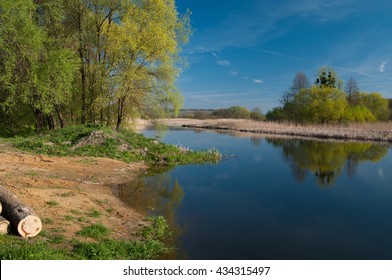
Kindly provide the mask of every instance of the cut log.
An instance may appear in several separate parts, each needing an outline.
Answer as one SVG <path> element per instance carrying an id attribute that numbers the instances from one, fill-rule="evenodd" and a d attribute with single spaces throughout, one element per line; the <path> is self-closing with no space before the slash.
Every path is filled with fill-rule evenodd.
<path id="1" fill-rule="evenodd" d="M 22 237 L 33 237 L 39 234 L 42 229 L 42 223 L 39 217 L 35 213 L 33 209 L 27 206 L 23 205 L 20 201 L 14 194 L 4 187 L 0 185 L 0 200 L 3 206 L 3 216 L 10 221 L 11 225 L 15 227 L 15 228 Z"/>
<path id="2" fill-rule="evenodd" d="M 8 234 L 10 231 L 10 222 L 4 218 L 5 217 L 0 216 L 0 234 Z"/>

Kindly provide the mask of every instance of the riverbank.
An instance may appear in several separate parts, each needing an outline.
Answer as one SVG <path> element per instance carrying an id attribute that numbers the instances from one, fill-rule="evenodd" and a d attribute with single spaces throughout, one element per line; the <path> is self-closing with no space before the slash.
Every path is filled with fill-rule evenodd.
<path id="1" fill-rule="evenodd" d="M 252 133 L 256 135 L 262 134 L 279 136 L 300 137 L 308 139 L 329 139 L 344 140 L 365 141 L 388 142 L 392 142 L 392 122 L 384 123 L 351 124 L 343 125 L 305 125 L 285 123 L 267 122 L 254 121 L 250 120 L 226 119 L 212 119 L 208 120 L 186 119 L 164 119 L 160 122 L 168 126 L 177 126 L 193 128 L 220 130 L 247 133 Z M 152 124 L 146 121 L 142 121 L 137 124 L 137 128 L 141 129 L 147 127 Z"/>
<path id="2" fill-rule="evenodd" d="M 60 259 L 64 258 L 79 259 L 149 259 L 157 257 L 160 253 L 166 250 L 161 241 L 163 231 L 167 226 L 162 219 L 151 220 L 143 213 L 139 213 L 130 206 L 122 202 L 116 195 L 119 184 L 129 182 L 155 165 L 173 165 L 191 163 L 202 163 L 219 156 L 216 152 L 195 152 L 164 144 L 152 139 L 145 138 L 141 135 L 125 131 L 117 132 L 107 128 L 87 127 L 71 127 L 63 130 L 52 131 L 15 138 L 0 138 L 0 184 L 10 190 L 26 205 L 32 207 L 43 222 L 43 230 L 39 235 L 26 241 L 22 241 L 14 237 L 0 236 L 0 255 L 2 259 Z"/>

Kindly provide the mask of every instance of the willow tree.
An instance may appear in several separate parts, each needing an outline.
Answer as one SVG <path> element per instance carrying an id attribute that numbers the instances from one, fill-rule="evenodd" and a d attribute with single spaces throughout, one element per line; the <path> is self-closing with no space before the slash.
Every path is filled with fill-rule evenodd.
<path id="1" fill-rule="evenodd" d="M 43 22 L 42 10 L 32 0 L 3 0 L 1 5 L 0 20 L 0 81 L 1 107 L 7 113 L 12 114 L 23 105 L 30 110 L 35 120 L 36 128 L 42 128 L 48 125 L 53 128 L 54 122 L 54 113 L 59 106 L 67 102 L 70 96 L 70 90 L 73 80 L 73 73 L 77 66 L 72 51 L 56 43 L 55 39 L 48 33 L 48 29 Z"/>
<path id="2" fill-rule="evenodd" d="M 189 13 L 180 16 L 176 9 L 174 0 L 72 0 L 63 2 L 67 9 L 67 16 L 65 22 L 69 33 L 73 35 L 78 43 L 77 49 L 80 60 L 80 94 L 78 99 L 81 106 L 81 123 L 91 122 L 95 124 L 98 114 L 101 123 L 111 124 L 114 113 L 116 117 L 116 126 L 120 127 L 125 117 L 131 115 L 139 115 L 158 116 L 167 111 L 175 111 L 179 109 L 182 99 L 174 85 L 175 78 L 179 74 L 181 63 L 180 53 L 182 44 L 186 43 L 190 32 L 189 21 Z"/>
<path id="3" fill-rule="evenodd" d="M 182 103 L 182 98 L 175 86 L 175 80 L 179 73 L 181 64 L 180 53 L 182 44 L 187 43 L 190 30 L 189 23 L 189 13 L 181 17 L 177 11 L 173 0 L 142 0 L 129 3 L 119 19 L 120 23 L 112 26 L 112 30 L 108 35 L 108 55 L 112 67 L 109 74 L 109 88 L 111 89 L 106 97 L 117 105 L 117 116 L 116 127 L 119 128 L 127 114 L 133 113 L 146 115 L 150 117 L 157 117 L 166 112 L 178 112 Z"/>

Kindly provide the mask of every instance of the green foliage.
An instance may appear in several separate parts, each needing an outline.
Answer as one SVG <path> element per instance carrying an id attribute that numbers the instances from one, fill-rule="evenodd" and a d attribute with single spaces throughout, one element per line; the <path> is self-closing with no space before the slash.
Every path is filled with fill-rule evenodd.
<path id="1" fill-rule="evenodd" d="M 1 26 L 0 31 L 0 52 L 3 63 L 0 64 L 0 106 L 4 114 L 12 115 L 19 122 L 19 118 L 26 120 L 17 110 L 29 111 L 34 116 L 35 126 L 39 128 L 44 126 L 46 119 L 58 109 L 69 101 L 71 97 L 70 93 L 78 63 L 74 51 L 57 44 L 55 38 L 49 34 L 48 30 L 40 20 L 41 16 L 38 12 L 42 7 L 35 5 L 32 0 L 23 1 L 19 0 L 15 1 L 4 0 L 0 17 Z"/>
<path id="2" fill-rule="evenodd" d="M 153 239 L 162 240 L 169 236 L 169 226 L 166 221 L 162 216 L 157 216 L 159 217 L 151 217 L 147 220 L 151 222 L 151 225 L 147 226 L 142 229 L 141 234 L 145 239 Z"/>
<path id="3" fill-rule="evenodd" d="M 373 114 L 376 120 L 382 121 L 386 121 L 388 120 L 390 116 L 390 112 L 391 112 L 388 106 L 388 100 L 384 98 L 381 94 L 377 93 L 372 93 L 368 94 L 362 93 L 356 97 L 356 102 L 365 107 Z"/>
<path id="4" fill-rule="evenodd" d="M 367 107 L 359 105 L 355 105 L 357 106 L 352 106 L 348 107 L 345 115 L 347 120 L 347 121 L 363 123 L 368 122 L 372 122 L 377 121 L 375 117 L 372 113 Z"/>
<path id="5" fill-rule="evenodd" d="M 125 130 L 114 131 L 106 127 L 92 126 L 72 126 L 52 131 L 48 131 L 24 137 L 17 137 L 9 139 L 15 147 L 28 151 L 43 154 L 65 156 L 69 155 L 102 157 L 106 157 L 121 160 L 127 162 L 144 161 L 151 164 L 167 165 L 171 165 L 195 163 L 204 163 L 208 162 L 215 163 L 221 159 L 221 155 L 217 150 L 213 149 L 205 151 L 194 151 L 158 142 L 157 140 L 145 138 L 143 135 Z"/>
<path id="6" fill-rule="evenodd" d="M 388 107 L 390 112 L 390 120 L 392 120 L 392 99 L 388 99 L 388 105 L 389 103 Z"/>
<path id="7" fill-rule="evenodd" d="M 282 121 L 286 119 L 285 113 L 282 107 L 276 107 L 274 108 L 266 114 L 266 120 L 269 121 Z"/>
<path id="8" fill-rule="evenodd" d="M 387 121 L 391 115 L 391 111 L 388 106 L 388 101 L 378 93 L 359 93 L 359 87 L 355 80 L 351 78 L 346 85 L 346 92 L 342 92 L 342 82 L 337 79 L 335 71 L 331 68 L 322 67 L 319 71 L 318 77 L 316 81 L 316 85 L 311 88 L 304 88 L 297 92 L 290 91 L 285 93 L 282 98 L 283 108 L 275 108 L 266 115 L 267 120 L 275 120 L 277 121 L 286 120 L 304 123 L 337 123 Z"/>
<path id="9" fill-rule="evenodd" d="M 240 106 L 233 106 L 227 109 L 219 109 L 215 111 L 214 111 L 212 115 L 216 118 L 223 118 L 242 119 L 248 119 L 251 117 L 251 113 L 247 108 Z"/>
<path id="10" fill-rule="evenodd" d="M 263 115 L 260 107 L 256 107 L 251 111 L 250 116 L 250 117 L 252 120 L 261 121 L 265 119 L 264 115 Z"/>
<path id="11" fill-rule="evenodd" d="M 182 97 L 175 85 L 175 81 L 185 64 L 180 55 L 182 46 L 188 42 L 191 33 L 190 20 L 190 11 L 180 16 L 173 0 L 113 1 L 102 0 L 90 1 L 74 0 L 66 1 L 60 0 L 44 1 L 20 0 L 4 0 L 1 5 L 0 23 L 0 119 L 2 126 L 20 128 L 27 126 L 38 128 L 55 128 L 59 124 L 62 128 L 67 123 L 96 123 L 98 118 L 101 124 L 113 124 L 115 115 L 118 128 L 127 117 L 142 116 L 157 117 L 177 114 L 183 102 Z"/>
<path id="12" fill-rule="evenodd" d="M 318 76 L 315 83 L 318 87 L 322 88 L 326 87 L 331 88 L 336 88 L 337 86 L 337 81 L 338 83 L 336 71 L 333 68 L 329 67 L 322 67 L 319 69 Z"/>

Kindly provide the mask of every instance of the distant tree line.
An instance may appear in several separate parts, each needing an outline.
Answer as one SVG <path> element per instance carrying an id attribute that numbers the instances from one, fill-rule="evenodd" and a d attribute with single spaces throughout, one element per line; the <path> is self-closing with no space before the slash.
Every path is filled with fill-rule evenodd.
<path id="1" fill-rule="evenodd" d="M 128 117 L 142 116 L 157 117 L 178 112 L 182 104 L 182 97 L 175 85 L 175 80 L 184 64 L 180 56 L 181 46 L 187 42 L 191 31 L 188 13 L 181 15 L 177 12 L 174 0 L 13 0 L 2 0 L 0 8 L 0 126 L 10 128 L 26 127 L 39 128 L 53 128 L 69 124 L 86 123 L 114 125 L 119 128 Z"/>
<path id="2" fill-rule="evenodd" d="M 322 67 L 319 71 L 314 85 L 311 85 L 304 72 L 298 73 L 294 79 L 289 90 L 283 94 L 281 100 L 282 106 L 274 108 L 266 114 L 266 119 L 270 121 L 292 121 L 302 123 L 330 123 L 387 121 L 391 118 L 391 102 L 386 99 L 379 93 L 368 93 L 360 92 L 358 84 L 353 78 L 349 79 L 343 88 L 343 81 L 338 79 L 335 70 L 329 67 Z"/>
<path id="3" fill-rule="evenodd" d="M 210 110 L 188 110 L 186 114 L 182 114 L 182 116 L 187 118 L 204 119 L 250 119 L 260 121 L 265 119 L 264 115 L 263 115 L 260 107 L 255 107 L 252 111 L 242 106 L 233 106 L 231 107 L 222 109 Z"/>

